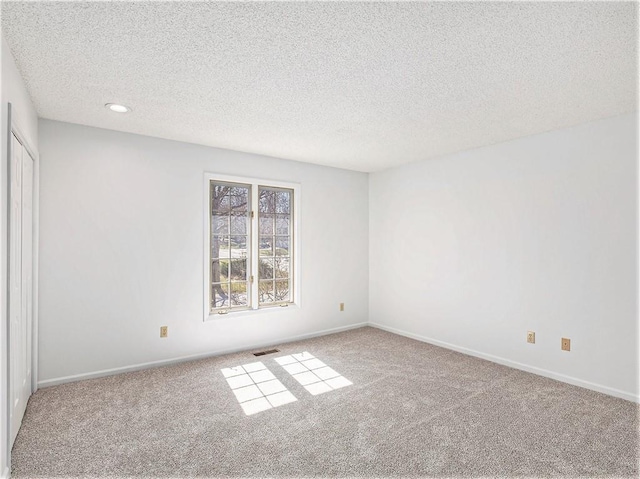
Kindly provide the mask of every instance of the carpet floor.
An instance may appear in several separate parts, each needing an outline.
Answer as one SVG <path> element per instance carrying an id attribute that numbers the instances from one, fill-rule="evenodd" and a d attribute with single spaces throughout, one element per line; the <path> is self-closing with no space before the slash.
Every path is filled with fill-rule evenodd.
<path id="1" fill-rule="evenodd" d="M 31 398 L 12 452 L 12 477 L 486 477 L 638 477 L 638 405 L 622 400 L 367 327 L 347 332 L 276 346 L 281 352 L 258 357 L 244 352 L 169 366 L 40 389 Z"/>

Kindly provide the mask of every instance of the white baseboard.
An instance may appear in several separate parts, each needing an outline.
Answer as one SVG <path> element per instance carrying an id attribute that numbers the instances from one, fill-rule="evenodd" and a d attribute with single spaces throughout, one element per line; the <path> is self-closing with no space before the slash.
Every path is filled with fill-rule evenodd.
<path id="1" fill-rule="evenodd" d="M 595 391 L 630 401 L 640 403 L 640 395 L 623 391 L 550 371 L 481 352 L 430 338 L 381 324 L 371 322 L 367 325 L 389 332 L 424 342 L 472 356 L 517 369 L 563 382 Z"/>
<path id="2" fill-rule="evenodd" d="M 108 376 L 147 369 L 156 367 L 165 366 L 200 359 L 262 348 L 276 344 L 282 344 L 336 333 L 359 328 L 369 325 L 365 322 L 349 325 L 280 339 L 275 341 L 247 344 L 236 348 L 212 351 L 198 354 L 162 360 L 97 371 L 39 381 L 37 386 L 40 388 L 48 387 L 71 382 Z"/>
<path id="3" fill-rule="evenodd" d="M 1 479 L 9 479 L 10 477 L 10 472 L 8 467 L 6 467 L 2 472 Z"/>

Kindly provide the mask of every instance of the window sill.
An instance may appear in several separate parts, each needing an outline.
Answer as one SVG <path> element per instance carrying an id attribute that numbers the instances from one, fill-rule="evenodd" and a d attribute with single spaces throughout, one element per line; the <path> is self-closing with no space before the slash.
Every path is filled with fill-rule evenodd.
<path id="1" fill-rule="evenodd" d="M 300 308 L 297 304 L 291 303 L 288 306 L 284 307 L 277 305 L 271 306 L 267 306 L 257 309 L 247 309 L 230 311 L 225 314 L 211 313 L 203 320 L 206 322 L 227 319 L 235 319 L 248 316 L 253 316 L 265 314 L 272 314 L 285 313 L 288 311 L 299 311 Z"/>

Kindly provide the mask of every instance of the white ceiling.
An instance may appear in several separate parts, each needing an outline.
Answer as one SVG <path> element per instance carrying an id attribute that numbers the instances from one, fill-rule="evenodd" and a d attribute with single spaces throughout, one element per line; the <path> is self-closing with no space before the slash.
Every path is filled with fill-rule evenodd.
<path id="1" fill-rule="evenodd" d="M 3 30 L 41 117 L 363 171 L 371 171 L 636 110 L 637 101 L 637 3 L 333 3 L 57 2 L 2 2 Z M 107 101 L 131 105 L 134 112 L 119 116 L 102 107 Z"/>

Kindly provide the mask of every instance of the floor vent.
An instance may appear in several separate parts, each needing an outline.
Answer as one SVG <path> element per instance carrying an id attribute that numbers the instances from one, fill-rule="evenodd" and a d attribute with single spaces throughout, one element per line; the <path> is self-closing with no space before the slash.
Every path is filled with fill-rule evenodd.
<path id="1" fill-rule="evenodd" d="M 271 354 L 279 352 L 279 350 L 277 349 L 270 349 L 272 350 L 268 350 L 259 352 L 252 354 L 255 356 L 261 356 L 269 354 Z"/>

